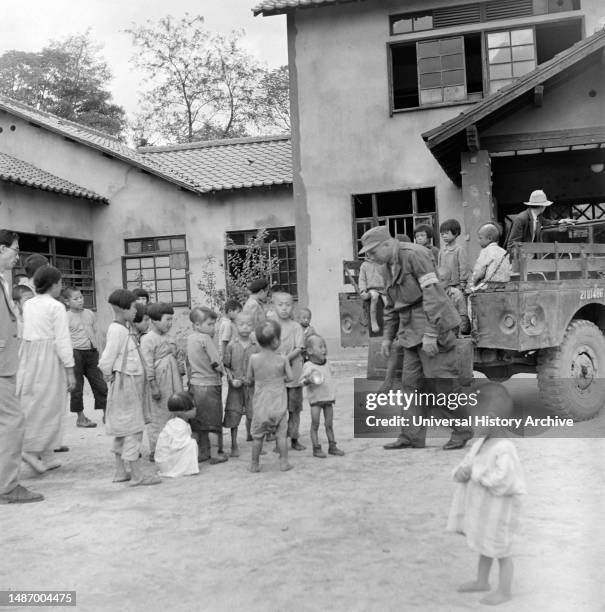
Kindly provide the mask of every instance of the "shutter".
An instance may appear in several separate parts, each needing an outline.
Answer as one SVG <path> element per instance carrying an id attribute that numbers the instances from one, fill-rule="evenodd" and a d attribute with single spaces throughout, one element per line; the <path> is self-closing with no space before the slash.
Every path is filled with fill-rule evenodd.
<path id="1" fill-rule="evenodd" d="M 486 21 L 533 16 L 533 0 L 492 0 L 486 3 Z"/>
<path id="2" fill-rule="evenodd" d="M 440 28 L 481 22 L 480 4 L 467 5 L 436 9 L 433 10 L 433 28 Z"/>

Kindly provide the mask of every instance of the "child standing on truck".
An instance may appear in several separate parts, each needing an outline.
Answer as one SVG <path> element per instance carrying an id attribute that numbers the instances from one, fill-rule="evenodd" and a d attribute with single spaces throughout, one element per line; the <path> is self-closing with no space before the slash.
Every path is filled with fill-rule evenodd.
<path id="1" fill-rule="evenodd" d="M 438 258 L 437 266 L 446 268 L 448 271 L 448 276 L 445 282 L 446 286 L 455 286 L 463 291 L 465 290 L 469 272 L 466 252 L 463 246 L 457 240 L 461 233 L 461 227 L 459 222 L 454 219 L 450 219 L 443 222 L 440 226 L 440 233 L 442 244 Z"/>
<path id="2" fill-rule="evenodd" d="M 448 521 L 447 530 L 464 534 L 470 548 L 479 553 L 477 580 L 463 584 L 458 588 L 458 592 L 481 592 L 490 590 L 489 575 L 494 558 L 499 560 L 499 580 L 497 589 L 481 600 L 482 604 L 495 605 L 511 600 L 511 586 L 513 573 L 512 544 L 517 527 L 520 510 L 520 496 L 525 493 L 525 481 L 520 461 L 515 447 L 511 441 L 506 439 L 507 431 L 501 426 L 482 426 L 475 422 L 478 438 L 464 460 L 454 469 L 453 478 L 458 483 Z M 496 383 L 486 383 L 479 388 L 477 405 L 468 411 L 472 418 L 488 416 L 494 420 L 510 417 L 513 410 L 512 399 L 503 385 Z"/>
<path id="3" fill-rule="evenodd" d="M 478 233 L 478 242 L 482 248 L 478 258 L 474 266 L 470 281 L 470 291 L 474 290 L 480 283 L 495 282 L 506 282 L 510 281 L 511 273 L 511 265 L 507 251 L 497 245 L 500 237 L 500 229 L 493 223 L 486 223 L 479 228 Z"/>
<path id="4" fill-rule="evenodd" d="M 378 300 L 382 299 L 384 304 L 386 304 L 385 282 L 383 266 L 368 259 L 361 264 L 358 283 L 361 299 L 365 301 L 370 300 L 370 320 L 372 332 L 376 333 L 380 333 L 380 327 L 377 321 L 377 308 Z"/>

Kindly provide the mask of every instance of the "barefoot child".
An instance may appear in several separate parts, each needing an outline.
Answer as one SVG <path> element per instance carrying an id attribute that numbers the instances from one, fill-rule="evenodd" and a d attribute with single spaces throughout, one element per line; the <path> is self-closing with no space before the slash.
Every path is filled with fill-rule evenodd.
<path id="1" fill-rule="evenodd" d="M 311 336 L 316 335 L 316 331 L 310 324 L 312 316 L 311 309 L 304 307 L 299 310 L 299 317 L 298 319 L 300 324 L 303 329 L 303 334 L 305 342 Z"/>
<path id="2" fill-rule="evenodd" d="M 224 315 L 219 319 L 218 330 L 216 336 L 217 344 L 219 352 L 219 356 L 222 360 L 226 346 L 233 339 L 237 336 L 237 333 L 235 323 L 236 316 L 242 311 L 242 305 L 236 300 L 229 300 L 225 303 L 224 310 Z"/>
<path id="3" fill-rule="evenodd" d="M 293 380 L 287 383 L 288 427 L 288 436 L 291 440 L 291 446 L 293 450 L 301 451 L 307 448 L 299 442 L 300 415 L 303 405 L 302 384 L 300 380 L 302 374 L 303 360 L 302 354 L 305 345 L 303 331 L 301 325 L 292 318 L 293 299 L 290 293 L 279 291 L 272 294 L 272 303 L 280 328 L 280 340 L 279 351 L 287 358 L 292 369 Z"/>
<path id="4" fill-rule="evenodd" d="M 168 398 L 183 390 L 182 380 L 176 357 L 177 350 L 175 342 L 167 335 L 172 326 L 174 311 L 170 304 L 160 302 L 148 305 L 147 311 L 150 321 L 150 331 L 141 337 L 141 350 L 151 394 L 151 421 L 147 427 L 150 451 L 149 461 L 153 461 L 158 436 L 170 417 L 167 405 Z"/>
<path id="5" fill-rule="evenodd" d="M 231 457 L 239 457 L 239 451 L 237 443 L 237 433 L 241 418 L 245 413 L 247 436 L 248 441 L 252 440 L 250 431 L 252 418 L 252 398 L 254 390 L 246 378 L 250 356 L 260 351 L 258 345 L 251 340 L 252 327 L 251 316 L 241 313 L 235 318 L 235 324 L 237 331 L 237 336 L 230 341 L 225 350 L 223 361 L 226 370 L 228 382 L 228 389 L 223 427 L 231 429 Z"/>
<path id="6" fill-rule="evenodd" d="M 222 435 L 222 392 L 221 377 L 223 370 L 216 347 L 213 341 L 217 314 L 208 308 L 204 307 L 196 307 L 191 310 L 190 315 L 193 331 L 189 336 L 187 342 L 187 356 L 189 380 L 189 390 L 193 396 L 196 409 L 196 431 L 200 437 L 199 443 L 201 456 L 199 460 L 206 460 L 207 456 L 202 455 L 209 451 L 211 465 L 222 463 L 228 460 L 228 456 L 219 453 L 219 442 Z"/>
<path id="7" fill-rule="evenodd" d="M 288 426 L 288 415 L 286 383 L 293 380 L 292 369 L 288 359 L 277 352 L 280 342 L 281 327 L 276 321 L 270 320 L 259 325 L 255 330 L 255 335 L 261 351 L 251 356 L 248 368 L 247 379 L 254 385 L 253 414 L 251 429 L 253 440 L 251 472 L 260 472 L 259 460 L 265 435 L 275 436 L 279 452 L 280 470 L 285 472 L 293 468 L 288 462 L 287 434 Z"/>
<path id="8" fill-rule="evenodd" d="M 99 366 L 109 384 L 106 414 L 106 433 L 114 436 L 113 451 L 115 455 L 116 469 L 113 482 L 122 482 L 131 480 L 131 486 L 160 484 L 160 478 L 155 474 L 145 474 L 140 457 L 141 446 L 145 425 L 144 404 L 146 383 L 144 366 L 137 341 L 129 326 L 136 314 L 134 294 L 128 290 L 118 289 L 111 293 L 108 300 L 114 311 L 114 320 L 108 328 L 105 348 L 99 362 Z M 130 468 L 129 474 L 126 467 Z"/>
<path id="9" fill-rule="evenodd" d="M 309 360 L 303 365 L 302 380 L 307 389 L 307 398 L 310 405 L 312 422 L 310 434 L 313 445 L 313 457 L 327 458 L 319 443 L 318 432 L 322 410 L 323 411 L 325 428 L 329 444 L 329 454 L 339 456 L 345 455 L 343 451 L 337 448 L 333 428 L 333 411 L 335 400 L 335 388 L 332 378 L 332 373 L 330 365 L 327 360 L 327 347 L 324 339 L 317 335 L 308 337 L 306 345 L 306 352 Z"/>
<path id="10" fill-rule="evenodd" d="M 499 580 L 497 589 L 482 599 L 481 603 L 492 605 L 503 603 L 511 598 L 511 585 L 513 572 L 512 541 L 517 528 L 520 506 L 520 495 L 525 493 L 525 482 L 522 469 L 516 449 L 510 440 L 506 439 L 507 431 L 500 426 L 478 427 L 475 432 L 480 437 L 473 445 L 466 457 L 454 471 L 453 476 L 458 485 L 448 523 L 448 530 L 465 534 L 468 546 L 479 554 L 477 580 L 459 586 L 459 592 L 477 592 L 490 590 L 489 575 L 493 559 L 499 559 Z M 469 411 L 473 419 L 477 416 L 507 418 L 512 414 L 513 406 L 512 399 L 502 384 L 486 383 L 480 387 L 478 405 Z"/>
<path id="11" fill-rule="evenodd" d="M 359 276 L 359 287 L 361 299 L 365 301 L 370 300 L 370 320 L 372 332 L 376 333 L 380 332 L 380 327 L 377 320 L 377 306 L 380 299 L 386 304 L 386 296 L 385 289 L 386 285 L 382 265 L 369 260 L 364 260 L 361 265 Z"/>
<path id="12" fill-rule="evenodd" d="M 250 294 L 241 311 L 251 316 L 253 328 L 254 329 L 261 323 L 266 320 L 264 305 L 265 305 L 269 291 L 268 288 L 269 282 L 265 279 L 257 279 L 248 284 L 248 288 Z"/>
<path id="13" fill-rule="evenodd" d="M 62 291 L 68 307 L 68 318 L 75 363 L 74 372 L 76 380 L 76 388 L 72 391 L 70 401 L 70 411 L 77 414 L 76 426 L 90 428 L 98 426 L 95 422 L 89 420 L 84 414 L 83 396 L 84 378 L 88 380 L 95 402 L 94 408 L 105 414 L 107 394 L 107 387 L 102 374 L 98 367 L 99 355 L 97 348 L 97 331 L 95 314 L 90 310 L 84 308 L 84 301 L 81 291 L 74 287 L 67 287 Z"/>
<path id="14" fill-rule="evenodd" d="M 195 406 L 191 395 L 186 392 L 179 392 L 167 399 L 167 406 L 171 417 L 160 433 L 156 444 L 155 461 L 158 466 L 161 476 L 174 478 L 182 476 L 199 474 L 198 457 L 198 449 L 196 440 L 192 438 L 192 431 L 188 421 L 196 416 Z"/>

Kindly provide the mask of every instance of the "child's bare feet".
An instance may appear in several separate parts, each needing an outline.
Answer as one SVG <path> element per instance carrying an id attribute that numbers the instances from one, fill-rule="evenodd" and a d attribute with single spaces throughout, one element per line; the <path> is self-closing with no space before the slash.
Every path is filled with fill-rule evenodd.
<path id="1" fill-rule="evenodd" d="M 261 468 L 259 464 L 252 463 L 249 468 L 249 471 L 253 473 L 257 473 L 261 471 Z"/>
<path id="2" fill-rule="evenodd" d="M 287 463 L 283 464 L 280 464 L 280 470 L 285 472 L 290 470 L 294 468 L 293 467 L 291 464 Z"/>
<path id="3" fill-rule="evenodd" d="M 230 457 L 239 457 L 240 455 L 238 447 L 232 447 L 230 455 Z"/>
<path id="4" fill-rule="evenodd" d="M 120 471 L 116 471 L 116 472 L 112 481 L 113 482 L 115 483 L 124 482 L 131 480 L 131 476 L 124 470 Z"/>
<path id="5" fill-rule="evenodd" d="M 507 601 L 511 600 L 511 595 L 498 591 L 494 591 L 494 592 L 481 599 L 480 603 L 487 605 L 498 605 Z"/>
<path id="6" fill-rule="evenodd" d="M 130 482 L 130 486 L 138 486 L 153 485 L 160 484 L 161 480 L 159 476 L 151 474 L 151 475 L 142 476 L 139 480 L 133 480 Z"/>
<path id="7" fill-rule="evenodd" d="M 459 592 L 480 592 L 489 591 L 490 587 L 489 583 L 485 582 L 475 581 L 462 584 L 457 590 Z"/>

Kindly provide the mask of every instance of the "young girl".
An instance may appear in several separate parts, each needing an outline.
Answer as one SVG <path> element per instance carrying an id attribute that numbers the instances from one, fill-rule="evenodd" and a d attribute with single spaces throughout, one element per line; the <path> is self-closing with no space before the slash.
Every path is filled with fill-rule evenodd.
<path id="1" fill-rule="evenodd" d="M 324 339 L 317 335 L 308 337 L 306 351 L 309 360 L 303 365 L 302 380 L 307 389 L 307 398 L 310 405 L 312 422 L 310 434 L 313 446 L 313 457 L 327 458 L 319 443 L 318 432 L 321 414 L 323 411 L 326 434 L 329 444 L 329 454 L 342 457 L 345 453 L 337 447 L 333 427 L 333 412 L 335 400 L 335 388 L 333 383 L 331 367 L 327 360 L 327 347 Z"/>
<path id="2" fill-rule="evenodd" d="M 192 431 L 188 421 L 196 417 L 196 409 L 191 395 L 186 392 L 179 392 L 168 398 L 167 407 L 171 417 L 160 433 L 156 444 L 155 461 L 159 468 L 161 476 L 173 478 L 183 476 L 199 474 L 198 457 L 198 449 L 197 442 L 192 437 Z"/>
<path id="3" fill-rule="evenodd" d="M 14 285 L 12 292 L 12 297 L 18 313 L 17 326 L 18 324 L 18 337 L 23 338 L 23 306 L 26 301 L 34 297 L 34 293 L 27 285 Z"/>
<path id="4" fill-rule="evenodd" d="M 477 580 L 459 586 L 459 592 L 490 591 L 489 574 L 494 557 L 499 560 L 499 581 L 497 589 L 482 599 L 480 603 L 496 605 L 511 599 L 511 585 L 513 572 L 512 551 L 512 541 L 517 527 L 520 508 L 520 495 L 525 493 L 525 482 L 520 462 L 514 444 L 505 438 L 507 433 L 505 428 L 494 426 L 477 426 L 475 432 L 479 437 L 465 458 L 454 471 L 453 476 L 458 485 L 447 526 L 447 530 L 465 534 L 468 546 L 479 554 Z M 511 414 L 513 407 L 512 399 L 504 387 L 496 383 L 486 383 L 479 388 L 477 406 L 468 412 L 473 416 L 508 418 Z"/>
<path id="5" fill-rule="evenodd" d="M 287 436 L 288 424 L 288 415 L 286 383 L 293 380 L 292 368 L 287 358 L 277 353 L 280 342 L 281 327 L 276 321 L 270 320 L 257 326 L 255 330 L 256 340 L 261 349 L 259 353 L 250 356 L 247 377 L 250 384 L 254 384 L 253 411 L 251 430 L 253 440 L 251 472 L 260 472 L 259 460 L 265 435 L 275 435 L 280 457 L 280 470 L 287 471 L 293 468 L 288 462 Z"/>
<path id="6" fill-rule="evenodd" d="M 146 385 L 143 362 L 136 337 L 129 327 L 136 314 L 135 295 L 128 290 L 118 289 L 110 295 L 108 301 L 114 312 L 114 320 L 108 328 L 105 349 L 100 359 L 99 366 L 109 386 L 106 412 L 106 433 L 114 436 L 113 451 L 115 455 L 116 469 L 113 482 L 122 482 L 131 480 L 131 485 L 153 485 L 161 482 L 157 475 L 144 473 L 140 457 L 141 446 L 145 424 L 149 419 L 145 406 L 145 389 Z M 127 464 L 130 468 L 130 473 L 126 470 Z"/>
<path id="7" fill-rule="evenodd" d="M 22 455 L 25 462 L 40 473 L 61 466 L 53 457 L 53 450 L 60 445 L 61 423 L 67 403 L 67 395 L 75 386 L 74 361 L 66 309 L 57 299 L 62 289 L 61 272 L 56 268 L 47 266 L 38 269 L 33 278 L 38 295 L 26 301 L 23 307 L 23 340 L 20 351 L 20 361 L 17 379 L 17 390 L 25 416 L 25 436 Z"/>
<path id="8" fill-rule="evenodd" d="M 174 311 L 171 305 L 164 303 L 153 303 L 146 308 L 150 321 L 150 331 L 143 335 L 140 341 L 141 351 L 151 392 L 151 421 L 147 428 L 150 451 L 149 460 L 153 461 L 158 436 L 170 417 L 167 405 L 168 398 L 183 390 L 182 379 L 176 357 L 177 351 L 176 344 L 166 335 L 172 325 Z"/>

